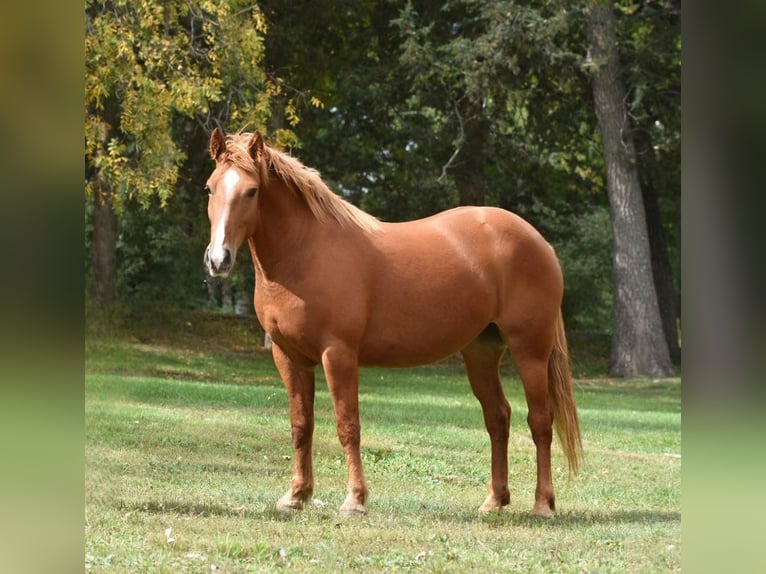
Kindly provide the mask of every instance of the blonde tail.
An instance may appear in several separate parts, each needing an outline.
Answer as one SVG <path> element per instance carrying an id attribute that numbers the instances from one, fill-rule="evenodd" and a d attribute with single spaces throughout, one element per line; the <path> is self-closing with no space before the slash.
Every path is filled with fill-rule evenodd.
<path id="1" fill-rule="evenodd" d="M 583 450 L 578 415 L 574 398 L 571 372 L 569 364 L 568 348 L 562 316 L 560 310 L 556 326 L 555 341 L 553 351 L 549 359 L 548 369 L 549 381 L 549 391 L 553 406 L 554 416 L 554 426 L 563 450 L 568 462 L 570 473 L 577 474 L 583 457 Z"/>

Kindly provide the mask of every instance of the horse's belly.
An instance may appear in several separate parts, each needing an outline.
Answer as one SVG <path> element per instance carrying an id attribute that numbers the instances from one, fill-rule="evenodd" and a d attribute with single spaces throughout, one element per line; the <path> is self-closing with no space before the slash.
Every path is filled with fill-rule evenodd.
<path id="1" fill-rule="evenodd" d="M 371 322 L 360 342 L 359 350 L 360 364 L 372 366 L 411 366 L 431 363 L 458 352 L 478 336 L 492 319 L 492 312 L 487 298 L 460 301 L 454 305 L 411 306 L 403 302 L 396 306 L 379 311 L 377 319 Z"/>
<path id="2" fill-rule="evenodd" d="M 447 334 L 435 334 L 427 337 L 392 339 L 381 339 L 373 341 L 359 349 L 359 363 L 364 366 L 395 367 L 409 367 L 433 363 L 458 352 L 466 346 L 477 335 L 469 336 L 444 336 Z"/>

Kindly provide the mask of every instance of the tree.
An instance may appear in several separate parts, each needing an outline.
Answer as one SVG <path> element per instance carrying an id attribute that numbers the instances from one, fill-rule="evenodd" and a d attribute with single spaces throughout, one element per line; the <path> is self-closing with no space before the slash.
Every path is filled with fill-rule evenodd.
<path id="1" fill-rule="evenodd" d="M 89 0 L 86 4 L 85 151 L 87 196 L 93 203 L 92 267 L 95 299 L 107 305 L 116 299 L 115 255 L 120 214 L 133 204 L 145 210 L 153 206 L 164 207 L 172 194 L 186 156 L 183 144 L 188 144 L 188 134 L 201 126 L 206 133 L 216 125 L 234 125 L 263 129 L 272 113 L 272 100 L 281 89 L 265 75 L 262 66 L 266 22 L 257 6 L 243 1 L 218 3 L 206 0 L 155 2 L 148 0 Z M 295 139 L 289 130 L 280 130 L 273 137 L 279 145 Z M 195 143 L 204 149 L 204 138 Z"/>
<path id="2" fill-rule="evenodd" d="M 614 322 L 611 367 L 612 374 L 623 376 L 670 376 L 673 370 L 663 329 L 652 273 L 650 244 L 647 230 L 645 209 L 636 164 L 636 154 L 625 106 L 626 96 L 615 36 L 615 20 L 611 1 L 597 0 L 587 8 L 587 31 L 589 42 L 589 58 L 593 68 L 593 97 L 604 149 L 614 246 Z"/>
<path id="3" fill-rule="evenodd" d="M 663 325 L 671 356 L 675 360 L 680 359 L 679 333 L 680 321 L 680 228 L 681 148 L 680 142 L 681 74 L 681 13 L 680 2 L 666 0 L 661 2 L 625 3 L 615 6 L 615 16 L 625 15 L 617 21 L 622 69 L 628 97 L 626 102 L 627 112 L 631 121 L 638 169 L 645 209 L 652 259 L 652 269 Z"/>

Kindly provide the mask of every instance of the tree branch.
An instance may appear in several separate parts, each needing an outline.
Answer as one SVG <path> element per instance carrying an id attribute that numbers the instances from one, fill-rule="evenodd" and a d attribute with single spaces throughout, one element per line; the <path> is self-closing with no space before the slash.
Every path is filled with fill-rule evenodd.
<path id="1" fill-rule="evenodd" d="M 447 170 L 452 167 L 452 165 L 462 149 L 465 139 L 464 122 L 459 110 L 458 103 L 453 98 L 452 101 L 457 119 L 459 124 L 459 133 L 456 141 L 457 143 L 456 147 L 451 156 L 448 160 L 447 163 L 442 166 L 442 170 L 440 175 L 437 179 L 440 183 L 447 175 Z"/>

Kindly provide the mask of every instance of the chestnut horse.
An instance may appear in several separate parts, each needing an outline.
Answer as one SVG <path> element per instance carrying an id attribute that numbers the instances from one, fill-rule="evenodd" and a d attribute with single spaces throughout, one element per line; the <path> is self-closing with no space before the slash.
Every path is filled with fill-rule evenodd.
<path id="1" fill-rule="evenodd" d="M 258 133 L 223 134 L 217 127 L 210 137 L 210 152 L 217 165 L 207 181 L 211 238 L 203 259 L 211 276 L 224 276 L 232 270 L 238 248 L 247 240 L 255 267 L 255 309 L 260 322 L 273 341 L 273 356 L 289 397 L 295 469 L 288 492 L 276 503 L 279 510 L 302 509 L 313 494 L 312 441 L 314 422 L 315 366 L 322 365 L 334 404 L 336 427 L 348 468 L 348 494 L 339 511 L 343 514 L 366 514 L 368 493 L 360 455 L 359 366 L 405 367 L 430 363 L 458 352 L 462 353 L 470 385 L 480 403 L 491 444 L 491 482 L 480 512 L 498 510 L 509 503 L 507 454 L 511 411 L 499 378 L 499 362 L 506 348 L 510 349 L 522 380 L 529 412 L 527 420 L 537 452 L 537 484 L 532 515 L 547 517 L 556 509 L 551 469 L 552 430 L 554 423 L 571 472 L 577 472 L 582 448 L 560 307 L 563 290 L 562 272 L 553 249 L 530 224 L 512 213 L 497 208 L 462 207 L 409 223 L 383 223 L 353 206 L 329 190 L 316 171 L 285 154 L 266 146 Z"/>

